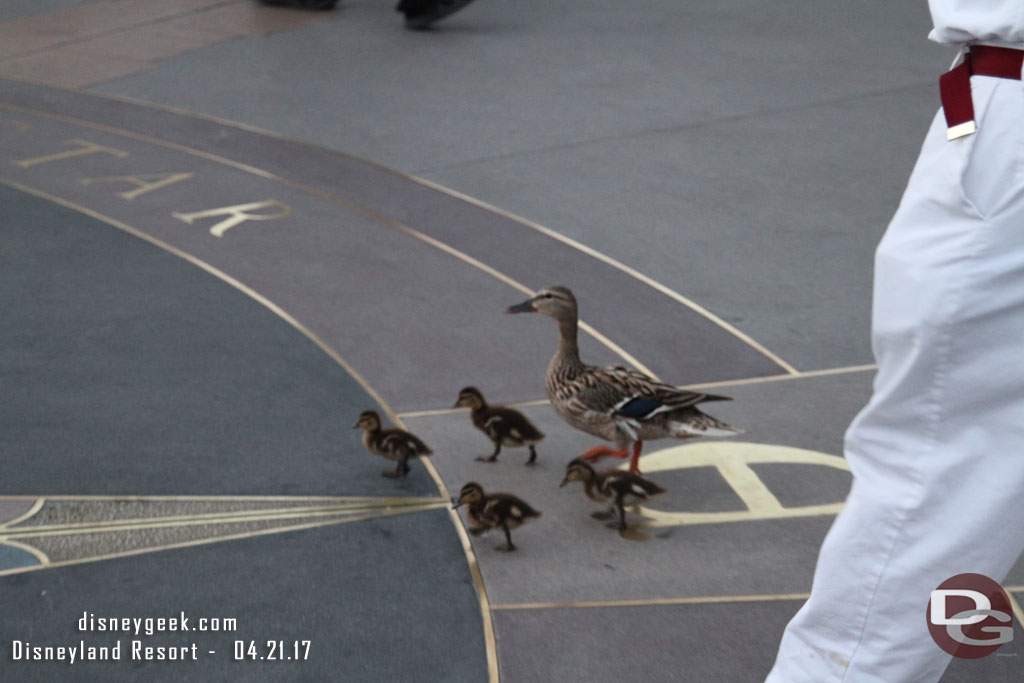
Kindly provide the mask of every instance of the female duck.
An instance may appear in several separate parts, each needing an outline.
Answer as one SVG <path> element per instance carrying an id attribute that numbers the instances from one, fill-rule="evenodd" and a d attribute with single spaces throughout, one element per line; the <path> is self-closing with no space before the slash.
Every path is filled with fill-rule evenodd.
<path id="1" fill-rule="evenodd" d="M 638 463 L 643 441 L 667 437 L 684 439 L 702 436 L 732 436 L 742 431 L 704 413 L 696 407 L 699 403 L 731 399 L 726 397 L 683 390 L 656 380 L 638 371 L 621 367 L 599 367 L 581 362 L 577 340 L 578 316 L 577 301 L 569 288 L 551 285 L 528 300 L 509 308 L 508 313 L 538 312 L 553 318 L 559 326 L 560 337 L 557 349 L 549 365 L 546 377 L 546 389 L 553 408 L 571 426 L 614 443 L 616 448 L 600 446 L 589 450 L 580 456 L 591 460 L 607 454 L 623 458 L 629 457 L 628 447 L 632 444 L 631 472 L 638 472 Z"/>

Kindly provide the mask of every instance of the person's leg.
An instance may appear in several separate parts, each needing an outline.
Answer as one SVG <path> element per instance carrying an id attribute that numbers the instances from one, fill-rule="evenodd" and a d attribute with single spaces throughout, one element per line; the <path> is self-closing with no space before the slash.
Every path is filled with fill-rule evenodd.
<path id="1" fill-rule="evenodd" d="M 947 143 L 942 115 L 936 117 L 901 204 L 877 251 L 872 341 L 879 366 L 874 395 L 847 432 L 846 451 L 855 483 L 821 550 L 810 598 L 786 629 L 769 683 L 892 683 L 937 681 L 950 660 L 929 636 L 925 615 L 930 592 L 952 575 L 974 571 L 1001 582 L 1024 549 L 1024 283 L 1024 136 L 1017 129 L 1024 105 L 1020 82 L 975 79 L 975 107 L 981 119 L 977 135 Z"/>

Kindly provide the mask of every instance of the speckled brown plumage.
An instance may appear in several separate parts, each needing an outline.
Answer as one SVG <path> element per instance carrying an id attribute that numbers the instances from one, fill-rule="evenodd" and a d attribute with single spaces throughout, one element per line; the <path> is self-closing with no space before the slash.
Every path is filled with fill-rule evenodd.
<path id="1" fill-rule="evenodd" d="M 511 539 L 510 531 L 529 521 L 540 517 L 541 513 L 518 497 L 507 493 L 485 493 L 481 485 L 475 482 L 469 482 L 461 489 L 454 507 L 468 506 L 467 516 L 472 524 L 467 530 L 474 535 L 479 535 L 491 529 L 500 529 L 505 534 L 506 544 L 496 548 L 503 551 L 510 551 L 515 549 Z"/>
<path id="2" fill-rule="evenodd" d="M 618 522 L 608 525 L 624 531 L 627 527 L 625 520 L 625 506 L 639 504 L 654 496 L 664 493 L 665 489 L 651 481 L 631 472 L 614 469 L 598 472 L 582 458 L 576 458 L 567 465 L 565 477 L 559 487 L 563 487 L 573 481 L 579 481 L 583 483 L 585 495 L 596 502 L 610 505 L 610 511 L 593 513 L 594 518 L 610 519 L 618 515 Z"/>
<path id="3" fill-rule="evenodd" d="M 485 462 L 495 462 L 503 446 L 514 447 L 528 446 L 530 454 L 527 465 L 534 464 L 537 456 L 535 444 L 543 440 L 544 434 L 538 429 L 520 412 L 504 406 L 490 405 L 485 400 L 481 391 L 475 387 L 464 387 L 460 392 L 455 406 L 469 407 L 473 425 L 490 439 L 495 449 L 489 456 L 482 456 L 475 459 Z"/>
<path id="4" fill-rule="evenodd" d="M 432 451 L 420 438 L 406 431 L 396 428 L 383 428 L 381 419 L 378 413 L 369 409 L 360 415 L 354 427 L 364 429 L 362 441 L 368 452 L 396 462 L 397 466 L 395 470 L 382 472 L 383 476 L 393 478 L 406 475 L 409 471 L 408 460 L 431 455 Z"/>
<path id="5" fill-rule="evenodd" d="M 668 437 L 684 439 L 702 436 L 729 436 L 741 433 L 739 429 L 702 412 L 697 406 L 705 402 L 731 400 L 727 397 L 685 390 L 663 383 L 636 370 L 615 366 L 601 367 L 584 363 L 580 358 L 578 344 L 578 308 L 576 298 L 568 288 L 551 285 L 530 299 L 508 309 L 509 313 L 539 312 L 553 318 L 559 326 L 559 343 L 546 373 L 545 387 L 553 409 L 571 426 L 615 444 L 616 452 L 604 446 L 587 452 L 586 458 L 607 454 L 628 457 L 628 446 L 633 445 L 633 457 L 629 469 L 635 473 L 642 441 Z"/>

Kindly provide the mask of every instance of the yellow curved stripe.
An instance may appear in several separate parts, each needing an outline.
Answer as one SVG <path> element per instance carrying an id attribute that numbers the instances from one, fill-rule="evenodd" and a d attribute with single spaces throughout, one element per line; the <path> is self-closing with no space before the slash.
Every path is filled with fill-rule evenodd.
<path id="1" fill-rule="evenodd" d="M 249 296 L 277 315 L 314 343 L 345 370 L 374 400 L 396 424 L 402 424 L 396 413 L 376 390 L 336 351 L 300 322 L 266 297 L 233 277 L 200 259 L 161 240 L 110 217 L 42 191 L 25 186 L 5 178 L 0 178 L 0 183 L 84 214 L 121 230 L 177 256 L 198 267 Z M 479 599 L 484 629 L 489 680 L 493 683 L 499 681 L 495 638 L 489 604 L 479 567 L 467 535 L 457 512 L 449 508 L 449 516 L 459 536 Z M 440 494 L 446 499 L 450 499 L 450 495 L 440 476 L 428 459 L 422 459 Z"/>
<path id="2" fill-rule="evenodd" d="M 413 175 L 401 174 L 423 185 L 512 220 L 565 244 L 632 277 L 669 297 L 725 330 L 777 364 L 789 374 L 797 374 L 798 370 L 748 335 L 690 299 L 617 260 L 584 244 L 542 225 L 432 181 Z"/>
<path id="3" fill-rule="evenodd" d="M 345 207 L 370 219 L 401 231 L 442 251 L 518 290 L 532 296 L 535 292 L 505 274 L 458 249 L 396 220 L 387 217 L 372 210 L 314 187 L 282 177 L 259 168 L 200 150 L 107 125 L 52 113 L 0 102 L 0 107 L 109 132 L 197 157 L 294 188 L 303 192 Z M 658 379 L 654 374 L 634 357 L 584 321 L 580 321 L 580 328 L 638 370 Z M 0 181 L 28 192 L 32 191 L 19 185 L 14 181 L 0 179 Z M 84 207 L 68 206 L 89 213 Z M 103 217 L 108 222 L 115 220 Z M 174 249 L 166 244 L 164 248 Z M 53 201 L 60 201 L 48 196 Z"/>
<path id="4" fill-rule="evenodd" d="M 743 503 L 746 509 L 721 512 L 666 511 L 650 506 L 639 506 L 639 513 L 649 520 L 640 526 L 646 528 L 655 527 L 723 523 L 828 515 L 835 515 L 843 508 L 843 501 L 814 505 L 784 507 L 749 465 L 772 463 L 822 466 L 849 472 L 849 466 L 844 458 L 814 451 L 776 445 L 729 441 L 710 441 L 670 447 L 652 453 L 640 459 L 644 473 L 699 467 L 714 467 Z M 629 467 L 625 462 L 620 468 Z"/>

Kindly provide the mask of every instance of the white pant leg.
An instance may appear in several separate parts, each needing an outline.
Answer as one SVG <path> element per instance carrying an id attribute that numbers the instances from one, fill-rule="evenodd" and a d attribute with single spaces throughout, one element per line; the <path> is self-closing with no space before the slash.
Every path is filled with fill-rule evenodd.
<path id="1" fill-rule="evenodd" d="M 855 483 L 821 550 L 810 598 L 787 627 L 768 683 L 925 683 L 939 680 L 950 658 L 931 640 L 924 617 L 930 591 L 952 575 L 973 571 L 1002 581 L 1024 549 L 1024 93 L 1022 82 L 974 77 L 973 86 L 979 133 L 947 143 L 942 113 L 935 118 L 899 209 L 877 250 L 872 342 L 879 367 L 873 398 L 847 431 L 846 452 Z"/>

